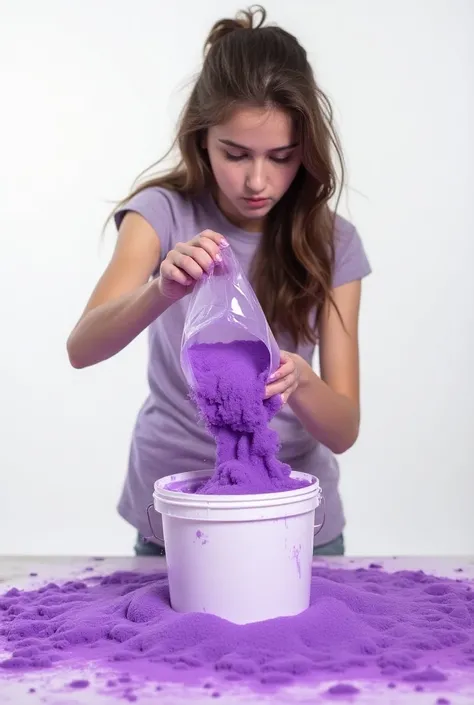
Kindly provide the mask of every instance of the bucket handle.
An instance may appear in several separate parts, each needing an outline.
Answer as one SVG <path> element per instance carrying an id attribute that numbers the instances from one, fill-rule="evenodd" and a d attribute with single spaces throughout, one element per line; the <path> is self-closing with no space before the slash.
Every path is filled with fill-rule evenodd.
<path id="1" fill-rule="evenodd" d="M 150 503 L 147 508 L 146 510 L 148 519 L 149 526 L 151 530 L 152 534 L 152 536 L 147 537 L 143 537 L 145 541 L 149 540 L 153 537 L 158 540 L 161 544 L 164 544 L 164 538 L 156 535 L 153 526 L 151 519 L 150 512 L 151 509 L 154 508 L 154 504 Z"/>
<path id="2" fill-rule="evenodd" d="M 323 494 L 321 498 L 321 502 L 324 506 L 323 507 L 323 518 L 322 523 L 318 525 L 316 523 L 314 526 L 314 532 L 317 528 L 317 531 L 313 534 L 314 538 L 319 535 L 325 524 L 326 516 L 326 511 L 325 498 Z"/>
<path id="3" fill-rule="evenodd" d="M 147 507 L 146 511 L 149 525 L 153 536 L 147 537 L 143 537 L 146 541 L 153 537 L 159 541 L 160 543 L 164 544 L 164 538 L 156 535 L 153 526 L 151 519 L 150 512 L 151 509 L 154 508 L 154 504 L 150 503 Z M 326 512 L 325 499 L 324 494 L 321 499 L 323 506 L 323 519 L 320 525 L 315 524 L 313 528 L 313 534 L 314 538 L 319 535 L 325 524 L 326 516 Z"/>

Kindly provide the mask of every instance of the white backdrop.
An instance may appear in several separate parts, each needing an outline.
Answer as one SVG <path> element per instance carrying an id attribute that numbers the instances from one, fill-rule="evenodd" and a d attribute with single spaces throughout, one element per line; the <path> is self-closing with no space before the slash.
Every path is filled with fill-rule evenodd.
<path id="1" fill-rule="evenodd" d="M 42 0 L 0 1 L 0 129 L 1 337 L 0 554 L 131 554 L 134 532 L 114 511 L 124 476 L 132 424 L 146 392 L 144 335 L 117 357 L 94 368 L 76 371 L 68 366 L 65 341 L 111 251 L 115 233 L 109 229 L 105 246 L 100 246 L 100 230 L 113 202 L 125 194 L 137 174 L 166 151 L 186 85 L 199 67 L 202 42 L 213 21 L 240 8 L 228 0 L 158 2 L 154 0 Z M 349 185 L 341 211 L 353 219 L 362 234 L 375 272 L 364 285 L 361 332 L 363 426 L 358 444 L 340 460 L 348 523 L 346 535 L 349 554 L 474 554 L 474 372 L 474 278 L 473 131 L 474 109 L 474 3 L 470 0 L 292 0 L 267 0 L 268 17 L 298 35 L 308 51 L 321 84 L 333 100 L 349 167 Z"/>

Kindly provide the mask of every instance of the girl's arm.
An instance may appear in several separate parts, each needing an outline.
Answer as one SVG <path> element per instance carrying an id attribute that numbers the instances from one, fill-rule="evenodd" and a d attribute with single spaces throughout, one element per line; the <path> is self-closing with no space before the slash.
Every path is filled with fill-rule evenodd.
<path id="1" fill-rule="evenodd" d="M 309 364 L 297 355 L 282 352 L 282 366 L 279 371 L 280 379 L 267 386 L 267 395 L 281 393 L 308 432 L 335 453 L 343 453 L 353 445 L 358 436 L 360 420 L 359 379 L 358 325 L 361 291 L 361 281 L 355 281 L 336 288 L 333 292 L 333 297 L 341 315 L 343 326 L 334 307 L 328 303 L 324 308 L 320 320 L 320 331 L 319 347 L 321 378 L 314 372 Z M 280 389 L 286 380 L 286 390 Z"/>
<path id="2" fill-rule="evenodd" d="M 172 303 L 161 295 L 156 279 L 149 281 L 160 259 L 160 242 L 154 230 L 143 217 L 134 212 L 128 212 L 122 222 L 113 256 L 93 292 L 81 317 L 68 338 L 67 349 L 70 362 L 74 368 L 84 368 L 109 358 L 124 348 Z"/>
<path id="3" fill-rule="evenodd" d="M 219 249 L 226 244 L 222 235 L 206 229 L 187 243 L 177 243 L 161 263 L 159 277 L 150 279 L 160 261 L 161 247 L 158 235 L 144 217 L 134 212 L 128 212 L 122 221 L 113 257 L 94 290 L 84 312 L 67 340 L 67 349 L 71 364 L 77 368 L 82 368 L 110 358 L 124 348 L 170 306 L 191 291 L 195 283 L 220 257 Z"/>

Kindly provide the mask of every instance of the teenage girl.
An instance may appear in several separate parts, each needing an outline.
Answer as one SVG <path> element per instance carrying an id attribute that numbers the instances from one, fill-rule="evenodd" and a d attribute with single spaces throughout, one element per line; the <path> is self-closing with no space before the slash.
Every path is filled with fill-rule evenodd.
<path id="1" fill-rule="evenodd" d="M 147 327 L 149 334 L 149 395 L 139 413 L 132 437 L 128 471 L 117 511 L 138 530 L 135 551 L 139 555 L 164 555 L 163 545 L 143 539 L 150 534 L 146 512 L 156 479 L 170 474 L 215 467 L 215 443 L 198 421 L 180 365 L 180 345 L 190 290 L 228 243 L 249 278 L 281 348 L 281 364 L 275 380 L 266 387 L 266 395 L 282 395 L 284 405 L 271 424 L 281 438 L 280 459 L 296 470 L 318 476 L 326 501 L 326 522 L 316 539 L 315 554 L 344 554 L 344 513 L 338 489 L 339 471 L 336 456 L 350 448 L 358 438 L 360 415 L 359 390 L 358 322 L 362 280 L 371 270 L 356 228 L 328 205 L 341 186 L 333 159 L 343 166 L 341 150 L 333 127 L 329 102 L 317 84 L 305 51 L 294 36 L 275 26 L 265 26 L 265 10 L 256 8 L 217 22 L 206 39 L 202 69 L 178 124 L 177 139 L 181 160 L 166 175 L 143 182 L 113 212 L 118 233 L 115 251 L 67 342 L 70 364 L 79 369 L 116 355 Z M 319 353 L 320 377 L 310 367 L 316 345 Z"/>

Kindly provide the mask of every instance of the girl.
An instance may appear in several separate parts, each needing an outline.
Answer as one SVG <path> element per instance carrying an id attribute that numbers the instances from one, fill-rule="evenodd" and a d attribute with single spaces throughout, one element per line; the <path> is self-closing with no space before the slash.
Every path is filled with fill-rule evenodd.
<path id="1" fill-rule="evenodd" d="M 199 424 L 180 365 L 180 346 L 189 292 L 225 246 L 230 245 L 250 279 L 282 351 L 277 377 L 267 384 L 266 395 L 281 395 L 284 405 L 271 424 L 281 438 L 280 458 L 294 469 L 318 476 L 326 501 L 326 523 L 317 537 L 316 554 L 343 554 L 344 514 L 338 490 L 339 471 L 336 456 L 351 447 L 359 434 L 359 394 L 358 321 L 362 280 L 371 270 L 356 228 L 331 210 L 328 202 L 336 192 L 338 181 L 331 153 L 334 149 L 343 167 L 338 140 L 333 130 L 330 104 L 316 83 L 305 52 L 295 37 L 278 27 L 264 26 L 266 13 L 261 7 L 215 23 L 206 42 L 202 69 L 181 117 L 176 138 L 182 159 L 167 175 L 143 182 L 113 213 L 119 234 L 113 256 L 67 342 L 70 364 L 79 369 L 116 355 L 147 327 L 149 331 L 149 396 L 140 410 L 132 438 L 128 472 L 117 511 L 138 530 L 135 552 L 139 555 L 164 555 L 163 546 L 143 539 L 149 532 L 146 513 L 156 479 L 173 473 L 214 467 L 215 449 L 211 436 Z M 319 349 L 320 377 L 310 367 L 316 343 Z"/>

